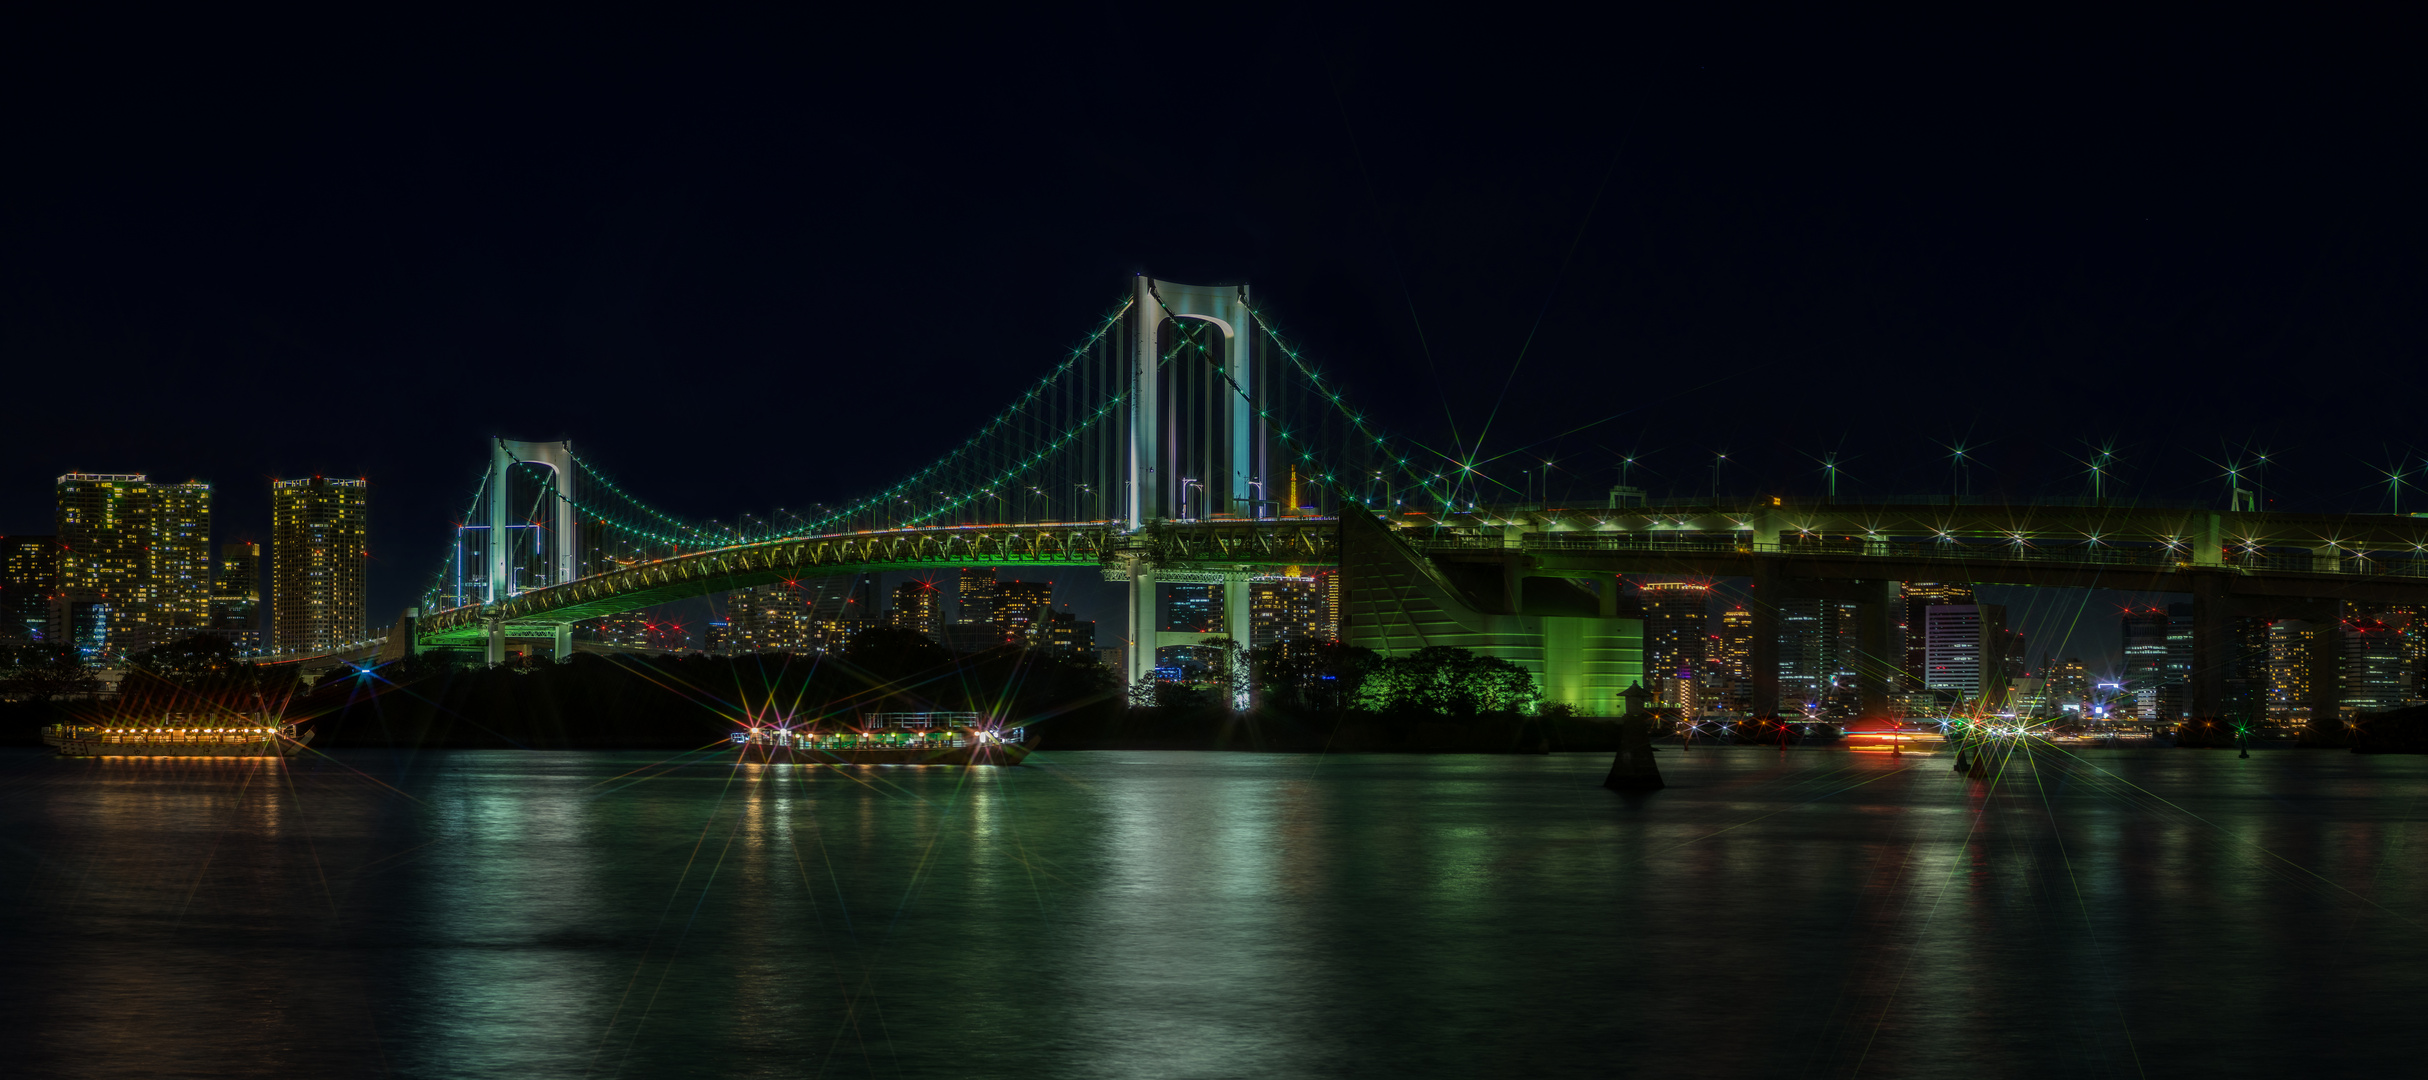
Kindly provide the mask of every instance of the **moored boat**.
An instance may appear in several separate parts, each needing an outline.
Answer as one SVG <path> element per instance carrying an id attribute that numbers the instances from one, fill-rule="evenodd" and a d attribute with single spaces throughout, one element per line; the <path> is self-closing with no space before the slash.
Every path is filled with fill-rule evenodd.
<path id="1" fill-rule="evenodd" d="M 731 734 L 731 741 L 746 760 L 771 763 L 832 764 L 1017 765 L 1033 750 L 1036 739 L 1022 728 L 1000 726 L 975 712 L 898 712 L 871 714 L 850 725 L 793 727 L 780 724 L 757 724 Z"/>
<path id="2" fill-rule="evenodd" d="M 301 751 L 311 738 L 309 731 L 299 734 L 294 726 L 258 718 L 221 715 L 170 714 L 63 723 L 44 726 L 43 739 L 61 756 L 90 757 L 151 756 L 216 757 L 286 757 Z"/>

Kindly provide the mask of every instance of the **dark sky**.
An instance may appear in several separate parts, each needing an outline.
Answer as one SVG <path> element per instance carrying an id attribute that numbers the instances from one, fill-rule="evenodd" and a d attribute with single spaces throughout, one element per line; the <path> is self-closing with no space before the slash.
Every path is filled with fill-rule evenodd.
<path id="1" fill-rule="evenodd" d="M 2383 506 L 2381 467 L 2409 457 L 2423 386 L 2422 64 L 2398 8 L 2326 22 L 2202 13 L 2147 21 L 1959 21 L 1722 14 L 1692 25 L 1464 9 L 1277 10 L 1218 23 L 1107 5 L 1040 17 L 999 10 L 669 24 L 593 15 L 460 22 L 157 21 L 119 12 L 0 24 L 8 120 L 0 163 L 0 355 L 8 447 L 0 474 L 0 533 L 49 531 L 52 477 L 71 468 L 215 480 L 225 538 L 264 530 L 267 479 L 325 471 L 374 481 L 374 608 L 384 620 L 419 587 L 479 474 L 487 434 L 567 439 L 645 498 L 701 518 L 851 497 L 909 470 L 961 438 L 1075 343 L 1140 270 L 1179 281 L 1250 281 L 1261 303 L 1391 429 L 1441 444 L 1490 426 L 1485 455 L 1541 444 L 1576 492 L 1608 486 L 1614 451 L 1642 451 L 1655 491 L 1708 486 L 1710 453 L 1727 450 L 1732 490 L 1818 491 L 1809 455 L 1840 448 L 1854 493 L 1944 492 L 1946 442 L 1981 445 L 1980 491 L 2079 495 L 2085 445 L 2113 441 L 2128 496 L 2221 500 L 2211 461 L 2247 445 L 2275 452 L 2269 491 L 2283 506 L 2347 511 Z"/>

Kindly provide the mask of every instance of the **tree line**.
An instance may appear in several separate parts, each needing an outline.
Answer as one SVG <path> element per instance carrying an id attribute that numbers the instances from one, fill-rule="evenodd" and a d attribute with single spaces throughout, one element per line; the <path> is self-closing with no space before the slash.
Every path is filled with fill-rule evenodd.
<path id="1" fill-rule="evenodd" d="M 132 656 L 114 699 L 97 698 L 101 682 L 69 652 L 30 647 L 11 653 L 0 675 L 8 742 L 33 742 L 39 725 L 75 714 L 214 709 L 276 713 L 315 732 L 314 747 L 383 746 L 678 749 L 714 745 L 742 725 L 765 722 L 851 724 L 872 713 L 904 711 L 973 711 L 1037 732 L 1047 748 L 1131 747 L 1402 748 L 1482 742 L 1495 749 L 1543 744 L 1564 723 L 1575 741 L 1595 741 L 1597 725 L 1574 723 L 1543 703 L 1532 676 L 1516 664 L 1451 648 L 1429 648 L 1398 658 L 1311 637 L 1244 650 L 1225 640 L 1207 643 L 1217 662 L 1211 679 L 1123 686 L 1118 674 L 1090 656 L 1010 646 L 960 655 L 913 631 L 875 627 L 835 653 L 656 656 L 576 655 L 568 659 L 491 667 L 464 653 L 434 652 L 386 665 L 337 668 L 307 682 L 290 666 L 267 668 L 244 661 L 221 638 L 197 637 Z"/>

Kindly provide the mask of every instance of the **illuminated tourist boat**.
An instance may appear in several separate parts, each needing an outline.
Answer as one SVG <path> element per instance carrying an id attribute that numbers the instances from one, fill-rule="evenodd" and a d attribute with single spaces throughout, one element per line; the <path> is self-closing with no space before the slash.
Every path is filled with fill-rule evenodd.
<path id="1" fill-rule="evenodd" d="M 897 712 L 868 714 L 851 726 L 824 727 L 760 724 L 732 733 L 731 740 L 746 760 L 775 763 L 985 765 L 1017 765 L 1034 748 L 1034 739 L 1021 727 L 1006 728 L 988 721 L 977 712 Z"/>
<path id="2" fill-rule="evenodd" d="M 310 733 L 298 734 L 294 725 L 223 713 L 219 714 L 169 714 L 47 725 L 43 730 L 44 741 L 62 756 L 91 757 L 137 756 L 286 757 L 301 751 L 311 738 Z"/>

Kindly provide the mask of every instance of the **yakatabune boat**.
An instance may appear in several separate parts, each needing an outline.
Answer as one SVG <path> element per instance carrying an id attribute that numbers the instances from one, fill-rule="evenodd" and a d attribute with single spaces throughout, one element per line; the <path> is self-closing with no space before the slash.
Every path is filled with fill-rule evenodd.
<path id="1" fill-rule="evenodd" d="M 293 726 L 257 718 L 222 714 L 170 714 L 47 725 L 43 730 L 44 741 L 62 756 L 98 757 L 125 756 L 285 757 L 301 751 L 311 738 L 309 731 L 299 735 Z"/>
<path id="2" fill-rule="evenodd" d="M 732 733 L 731 740 L 745 760 L 779 763 L 985 765 L 1017 765 L 1033 749 L 1034 741 L 1022 728 L 1004 728 L 973 712 L 900 712 L 869 714 L 850 727 L 788 727 L 778 724 L 757 725 Z"/>

